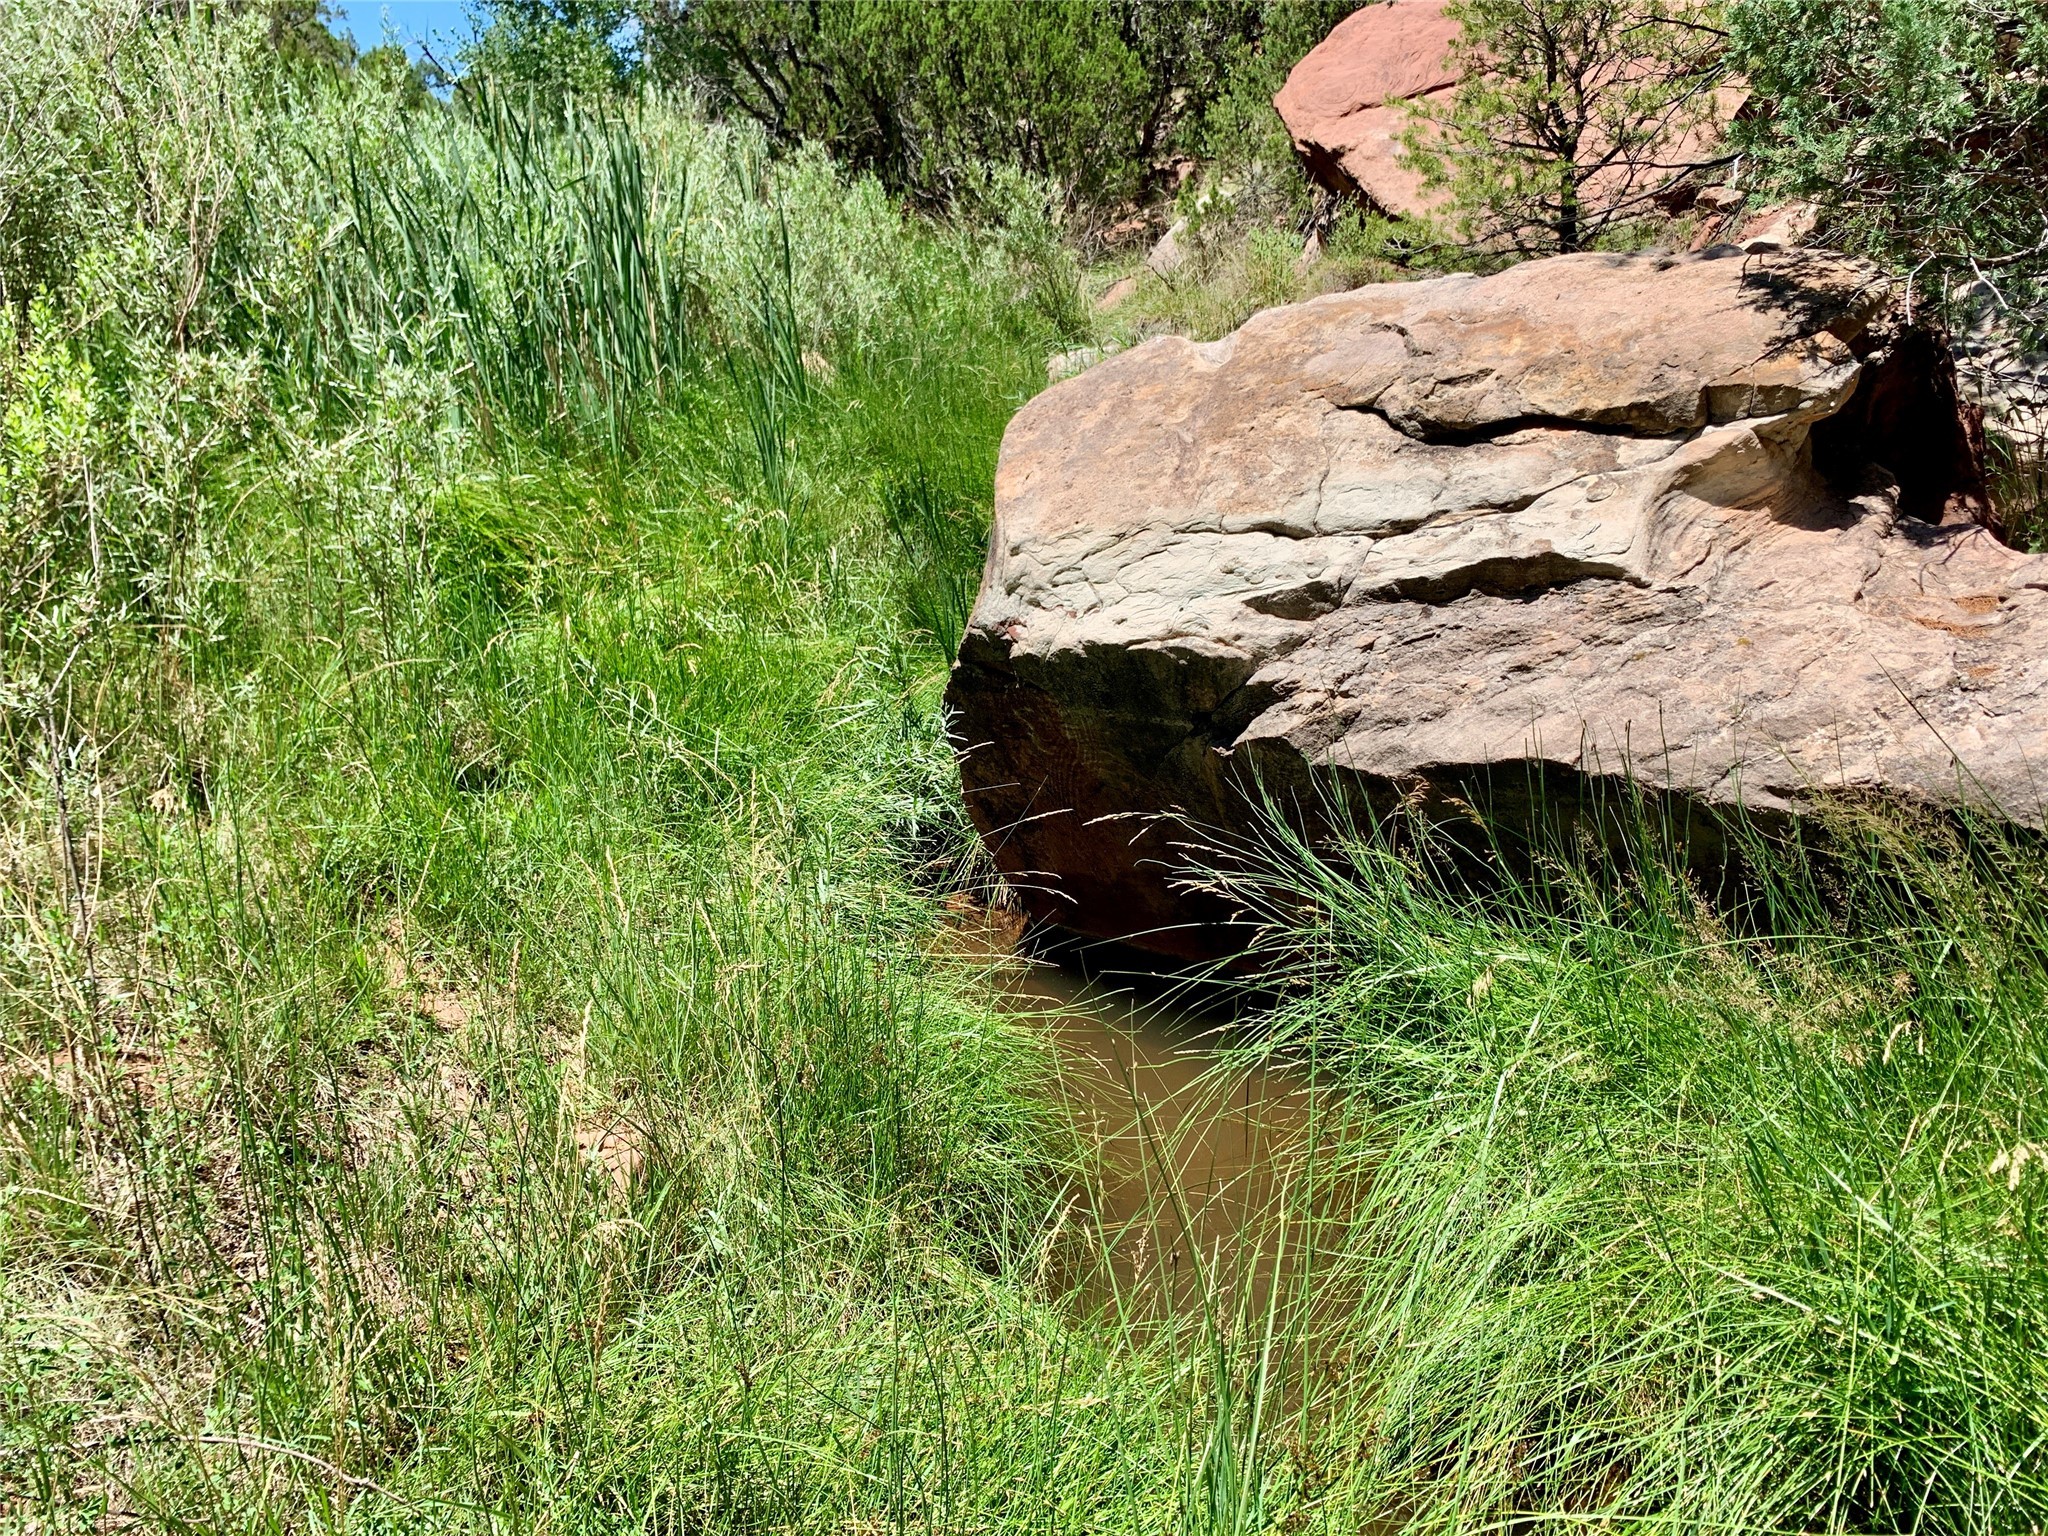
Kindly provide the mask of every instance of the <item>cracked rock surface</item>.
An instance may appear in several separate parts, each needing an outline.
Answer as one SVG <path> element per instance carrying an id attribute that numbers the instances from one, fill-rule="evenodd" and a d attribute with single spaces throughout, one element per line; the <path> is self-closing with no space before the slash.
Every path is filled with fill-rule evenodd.
<path id="1" fill-rule="evenodd" d="M 1981 451 L 1943 349 L 1903 327 L 1891 294 L 1867 268 L 1820 252 L 1761 257 L 1581 255 L 1528 263 L 1494 276 L 1379 285 L 1262 313 L 1219 343 L 1159 337 L 1044 392 L 1018 413 L 1003 441 L 988 565 L 949 690 L 967 805 L 998 861 L 1037 918 L 1172 953 L 1209 953 L 1199 902 L 1176 884 L 1177 833 L 1159 813 L 1226 830 L 1251 827 L 1260 790 L 1299 805 L 1324 794 L 1447 803 L 1536 778 L 1566 796 L 1624 774 L 1702 804 L 1794 816 L 1826 790 L 1985 806 L 2039 827 L 2048 756 L 2048 560 L 2011 551 L 1981 525 Z"/>

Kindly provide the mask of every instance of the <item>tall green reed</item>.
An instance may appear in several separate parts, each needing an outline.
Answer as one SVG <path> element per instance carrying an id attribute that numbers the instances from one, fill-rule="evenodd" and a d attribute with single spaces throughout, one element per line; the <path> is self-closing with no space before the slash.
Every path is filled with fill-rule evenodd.
<path id="1" fill-rule="evenodd" d="M 892 479 L 882 487 L 883 515 L 901 557 L 902 604 L 911 627 L 928 638 L 934 650 L 950 660 L 958 651 L 978 587 L 985 534 L 968 501 L 956 487 L 945 486 L 924 464 L 918 464 L 907 474 Z"/>
<path id="2" fill-rule="evenodd" d="M 745 427 L 745 439 L 735 444 L 728 471 L 735 486 L 756 486 L 786 536 L 796 491 L 792 476 L 795 439 L 803 411 L 813 402 L 814 386 L 804 349 L 793 284 L 787 211 L 777 208 L 774 252 L 754 272 L 755 303 L 746 335 L 724 353 L 725 372 Z"/>
<path id="3" fill-rule="evenodd" d="M 354 262 L 330 261 L 313 291 L 327 329 L 343 328 L 374 357 L 387 348 L 463 372 L 486 432 L 494 420 L 526 432 L 596 428 L 619 446 L 635 411 L 670 396 L 697 364 L 692 311 L 701 306 L 689 257 L 691 201 L 687 166 L 651 167 L 628 109 L 545 108 L 535 97 L 482 84 L 465 119 L 423 113 L 393 160 L 368 163 L 347 143 L 320 179 L 343 189 Z"/>

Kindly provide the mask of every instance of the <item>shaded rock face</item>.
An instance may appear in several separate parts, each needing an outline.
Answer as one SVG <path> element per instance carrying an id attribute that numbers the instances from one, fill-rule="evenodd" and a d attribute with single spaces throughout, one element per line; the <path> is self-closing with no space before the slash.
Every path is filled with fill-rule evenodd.
<path id="1" fill-rule="evenodd" d="M 2022 310 L 2011 308 L 1992 284 L 1980 280 L 1962 296 L 1967 322 L 1956 344 L 1965 394 L 1980 406 L 1989 424 L 2024 454 L 2037 462 L 2048 454 L 2048 349 L 2030 349 L 2022 338 L 2027 317 Z"/>
<path id="2" fill-rule="evenodd" d="M 1202 907 L 1175 885 L 1186 823 L 1248 830 L 1261 790 L 1297 807 L 1323 799 L 1450 806 L 1539 781 L 1554 795 L 1603 792 L 1626 775 L 1695 805 L 1791 817 L 1825 791 L 1865 791 L 1925 804 L 1983 803 L 2038 827 L 2048 772 L 2048 561 L 2008 550 L 1982 525 L 1979 448 L 1939 343 L 1901 328 L 1889 293 L 1865 267 L 1817 253 L 1708 256 L 1581 255 L 1529 263 L 1497 275 L 1369 287 L 1263 313 L 1217 344 L 1158 337 L 1040 395 L 1015 417 L 1002 446 L 988 565 L 948 693 L 970 814 L 1034 917 L 1176 955 L 1214 952 Z"/>
<path id="3" fill-rule="evenodd" d="M 1446 58 L 1460 25 L 1445 15 L 1445 0 L 1391 0 L 1355 10 L 1297 64 L 1273 101 L 1311 177 L 1332 192 L 1363 197 L 1383 211 L 1408 217 L 1426 212 L 1433 202 L 1416 174 L 1399 163 L 1400 137 L 1411 121 L 1403 103 L 1449 93 L 1459 78 Z"/>

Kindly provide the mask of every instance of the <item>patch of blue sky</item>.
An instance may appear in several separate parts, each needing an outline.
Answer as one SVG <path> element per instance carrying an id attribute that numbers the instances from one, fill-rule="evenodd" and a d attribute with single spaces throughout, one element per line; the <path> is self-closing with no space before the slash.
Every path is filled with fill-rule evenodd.
<path id="1" fill-rule="evenodd" d="M 332 0 L 335 30 L 351 36 L 359 49 L 365 50 L 396 40 L 413 59 L 429 52 L 443 67 L 458 68 L 457 53 L 479 28 L 471 0 Z"/>

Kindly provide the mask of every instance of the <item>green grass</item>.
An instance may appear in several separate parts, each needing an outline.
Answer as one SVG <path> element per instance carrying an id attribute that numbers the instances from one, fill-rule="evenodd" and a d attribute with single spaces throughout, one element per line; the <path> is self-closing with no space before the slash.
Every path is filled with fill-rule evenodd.
<path id="1" fill-rule="evenodd" d="M 1034 1280 L 1067 1185 L 1039 1049 L 928 958 L 942 894 L 967 854 L 935 707 L 943 655 L 915 619 L 936 601 L 902 570 L 889 511 L 907 486 L 986 482 L 994 434 L 1015 399 L 1014 348 L 948 337 L 972 367 L 873 359 L 860 394 L 822 390 L 800 408 L 786 505 L 719 477 L 746 411 L 714 374 L 684 413 L 637 424 L 654 448 L 631 464 L 526 451 L 394 487 L 386 432 L 235 470 L 238 621 L 209 645 L 128 653 L 147 675 L 74 725 L 65 802 L 28 762 L 11 787 L 16 824 L 43 836 L 10 883 L 6 1334 L 9 1495 L 38 1520 L 212 1526 L 354 1519 L 782 1528 L 851 1521 L 1094 1523 L 1129 1500 L 1169 1510 L 1186 1384 L 1076 1324 Z M 898 417 L 939 397 L 959 421 L 902 460 Z M 154 749 L 184 756 L 161 770 L 116 741 L 147 708 Z M 88 868 L 75 892 L 62 856 L 65 804 Z M 384 536 L 364 519 L 392 491 L 415 498 Z M 928 523 L 968 516 L 920 491 Z"/>
<path id="2" fill-rule="evenodd" d="M 2036 1127 L 2048 1099 L 2048 890 L 2037 840 L 1991 829 L 1878 819 L 1845 810 L 1809 852 L 1757 843 L 1740 897 L 1707 903 L 1658 856 L 1652 816 L 1629 854 L 1564 844 L 1534 866 L 1506 865 L 1476 894 L 1424 828 L 1362 828 L 1321 853 L 1284 838 L 1224 882 L 1275 915 L 1278 967 L 1296 991 L 1245 1055 L 1303 1061 L 1333 1093 L 1373 1109 L 1312 1174 L 1303 1209 L 1324 1214 L 1319 1314 L 1301 1314 L 1304 1351 L 1338 1350 L 1345 1365 L 1313 1388 L 1329 1421 L 1369 1426 L 1355 1513 L 1396 1508 L 1421 1527 L 1469 1528 L 1536 1511 L 1567 1520 L 1720 1530 L 2007 1531 L 2035 1528 L 2048 1510 L 2048 1248 L 2042 1243 L 2048 1184 Z"/>
<path id="3" fill-rule="evenodd" d="M 1040 192 L 1001 180 L 981 225 L 915 222 L 814 154 L 770 165 L 755 138 L 658 100 L 555 120 L 510 100 L 411 116 L 374 80 L 288 81 L 270 67 L 257 18 L 177 20 L 39 3 L 0 13 L 0 82 L 38 139 L 0 138 L 0 176 L 48 215 L 4 256 L 9 328 L 0 382 L 0 1522 L 22 1529 L 1212 1532 L 1491 1529 L 1548 1521 L 1720 1530 L 2023 1531 L 2043 1522 L 2043 899 L 2039 853 L 1994 834 L 1848 827 L 1833 863 L 1768 862 L 1746 913 L 1711 910 L 1652 857 L 1564 857 L 1475 897 L 1401 827 L 1273 853 L 1242 887 L 1279 920 L 1282 1004 L 1249 1039 L 1218 1042 L 1217 1102 L 1260 1062 L 1312 1079 L 1315 1131 L 1288 1154 L 1283 1217 L 1205 1253 L 1186 1313 L 1091 1311 L 1069 1290 L 1089 1251 L 1089 1154 L 1063 1113 L 1053 1053 L 981 966 L 946 947 L 944 898 L 991 885 L 961 813 L 938 700 L 979 570 L 999 435 L 1056 350 L 1167 326 L 1206 334 L 1387 256 L 1366 229 L 1307 272 L 1275 235 L 1206 247 L 1188 276 L 1093 319 Z M 1293 1256 L 1269 1299 L 1241 1281 L 1282 1232 Z M 49 182 L 42 144 L 95 176 Z"/>

